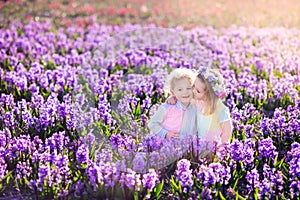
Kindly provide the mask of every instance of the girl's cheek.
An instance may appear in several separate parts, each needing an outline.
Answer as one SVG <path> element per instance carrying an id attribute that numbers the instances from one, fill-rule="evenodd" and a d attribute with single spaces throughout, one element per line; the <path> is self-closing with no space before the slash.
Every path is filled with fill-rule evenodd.
<path id="1" fill-rule="evenodd" d="M 196 97 L 200 99 L 202 96 L 201 94 L 197 94 Z"/>

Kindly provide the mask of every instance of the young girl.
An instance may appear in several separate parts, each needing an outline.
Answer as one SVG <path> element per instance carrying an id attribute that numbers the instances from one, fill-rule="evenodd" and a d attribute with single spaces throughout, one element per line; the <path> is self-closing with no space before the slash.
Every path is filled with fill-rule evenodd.
<path id="1" fill-rule="evenodd" d="M 230 114 L 229 109 L 222 103 L 221 98 L 226 95 L 223 79 L 220 73 L 215 69 L 201 67 L 199 71 L 193 88 L 194 90 L 195 99 L 197 100 L 197 128 L 198 136 L 203 139 L 207 141 L 214 141 L 220 144 L 229 142 L 232 132 L 232 126 Z"/>
<path id="2" fill-rule="evenodd" d="M 171 93 L 177 100 L 177 102 L 173 104 L 162 104 L 155 113 L 149 121 L 148 126 L 150 131 L 162 138 L 170 139 L 172 137 L 183 137 L 189 134 L 195 134 L 196 130 L 196 109 L 195 104 L 191 103 L 193 96 L 193 90 L 192 86 L 194 83 L 196 77 L 193 71 L 189 69 L 185 68 L 177 68 L 169 75 L 167 79 L 166 86 L 167 92 Z"/>
<path id="3" fill-rule="evenodd" d="M 221 144 L 229 142 L 232 132 L 232 125 L 229 110 L 226 106 L 222 103 L 221 98 L 225 96 L 225 90 L 222 75 L 215 69 L 201 67 L 199 71 L 193 87 L 194 97 L 196 99 L 197 109 L 197 131 L 198 137 L 208 142 L 214 142 L 218 144 Z M 176 99 L 175 97 L 172 97 L 167 100 L 167 103 L 175 103 Z"/>

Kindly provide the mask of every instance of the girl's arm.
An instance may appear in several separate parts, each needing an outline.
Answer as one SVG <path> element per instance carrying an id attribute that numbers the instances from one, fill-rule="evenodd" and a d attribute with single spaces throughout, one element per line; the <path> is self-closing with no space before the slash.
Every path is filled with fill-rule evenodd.
<path id="1" fill-rule="evenodd" d="M 230 112 L 228 108 L 226 108 L 228 107 L 224 108 L 220 114 L 219 118 L 220 122 L 221 130 L 221 142 L 222 144 L 227 143 L 229 143 L 232 133 L 233 129 L 232 124 L 232 120 L 230 116 Z"/>
<path id="2" fill-rule="evenodd" d="M 166 115 L 166 108 L 162 105 L 158 108 L 157 112 L 153 115 L 149 121 L 148 126 L 150 130 L 151 131 L 159 136 L 159 137 L 169 139 L 172 137 L 179 137 L 179 133 L 171 132 L 170 132 L 162 127 L 161 124 L 164 120 Z"/>
<path id="3" fill-rule="evenodd" d="M 160 106 L 159 106 L 157 111 L 156 112 L 151 118 L 148 123 L 148 128 L 149 126 L 150 131 L 162 138 L 166 138 L 166 137 L 169 132 L 168 130 L 164 129 L 161 125 L 161 124 L 164 120 L 166 115 L 166 108 L 162 105 Z M 169 136 L 168 137 L 169 139 Z"/>
<path id="4" fill-rule="evenodd" d="M 221 132 L 222 132 L 221 137 L 221 141 L 222 145 L 224 143 L 228 143 L 230 140 L 232 133 L 232 129 L 233 131 L 231 120 L 226 120 L 228 121 L 221 122 Z"/>
<path id="5" fill-rule="evenodd" d="M 172 138 L 170 137 L 178 138 L 179 137 L 179 133 L 173 132 L 168 132 L 165 137 L 165 138 L 169 140 L 170 139 Z"/>

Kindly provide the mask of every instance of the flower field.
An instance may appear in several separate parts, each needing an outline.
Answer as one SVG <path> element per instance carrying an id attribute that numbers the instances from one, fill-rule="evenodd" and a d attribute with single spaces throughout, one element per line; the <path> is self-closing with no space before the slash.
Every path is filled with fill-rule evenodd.
<path id="1" fill-rule="evenodd" d="M 1 61 L 0 81 L 1 87 L 1 119 L 0 123 L 1 155 L 0 188 L 2 195 L 13 186 L 43 198 L 113 198 L 180 199 L 184 198 L 223 199 L 233 198 L 244 199 L 290 199 L 299 198 L 300 181 L 299 166 L 300 149 L 299 140 L 300 123 L 299 94 L 299 55 L 300 39 L 298 30 L 278 28 L 226 28 L 222 29 L 204 28 L 196 28 L 185 31 L 181 29 L 163 29 L 153 26 L 128 25 L 120 27 L 93 25 L 84 29 L 74 26 L 55 30 L 50 23 L 33 22 L 26 24 L 15 22 L 5 29 L 1 29 L 0 35 Z M 213 65 L 219 67 L 225 78 L 228 94 L 225 101 L 232 114 L 234 129 L 232 141 L 221 153 L 209 159 L 205 158 L 198 159 L 192 156 L 187 150 L 178 154 L 180 149 L 149 135 L 145 125 L 154 107 L 166 99 L 163 88 L 167 73 L 173 68 L 181 66 L 192 68 L 199 65 Z M 153 163 L 163 162 L 163 165 L 144 166 L 148 159 Z M 166 163 L 167 158 L 175 158 Z"/>
<path id="2" fill-rule="evenodd" d="M 51 20 L 31 20 L 23 21 L 10 19 L 10 23 L 0 28 L 0 199 L 14 198 L 19 199 L 224 199 L 300 199 L 300 30 L 292 28 L 272 27 L 261 28 L 232 26 L 224 28 L 214 28 L 210 26 L 196 26 L 188 30 L 182 27 L 164 28 L 159 24 L 144 24 L 102 25 L 92 20 L 85 24 L 79 23 L 65 23 L 59 24 Z M 162 140 L 151 134 L 147 128 L 148 120 L 159 105 L 168 97 L 163 89 L 167 75 L 173 68 L 184 67 L 195 69 L 200 66 L 217 67 L 224 76 L 227 92 L 224 102 L 230 110 L 234 128 L 231 142 L 217 153 L 199 157 L 192 152 L 204 149 L 194 138 L 166 141 Z"/>

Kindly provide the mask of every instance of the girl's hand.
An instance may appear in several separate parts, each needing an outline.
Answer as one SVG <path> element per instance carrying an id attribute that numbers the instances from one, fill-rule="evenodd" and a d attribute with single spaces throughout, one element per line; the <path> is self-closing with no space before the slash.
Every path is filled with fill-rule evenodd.
<path id="1" fill-rule="evenodd" d="M 166 101 L 167 104 L 176 104 L 177 100 L 175 96 L 170 96 Z"/>
<path id="2" fill-rule="evenodd" d="M 168 132 L 166 136 L 166 140 L 167 138 L 168 140 L 172 137 L 178 138 L 179 137 L 179 133 L 173 132 Z"/>

